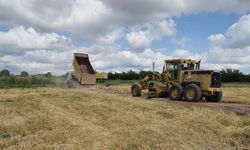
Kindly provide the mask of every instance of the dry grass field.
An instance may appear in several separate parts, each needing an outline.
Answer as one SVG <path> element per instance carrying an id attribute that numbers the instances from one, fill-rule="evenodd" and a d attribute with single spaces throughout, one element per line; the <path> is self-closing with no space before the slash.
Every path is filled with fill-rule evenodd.
<path id="1" fill-rule="evenodd" d="M 188 108 L 180 105 L 168 103 L 160 101 L 147 100 L 140 98 L 134 98 L 128 95 L 114 94 L 108 93 L 103 90 L 89 91 L 78 89 L 56 88 L 38 88 L 34 89 L 4 89 L 0 90 L 0 149 L 200 149 L 250 149 L 250 115 L 237 115 L 231 112 L 217 111 L 204 108 Z M 231 101 L 235 101 L 245 103 L 249 103 L 247 100 L 250 94 L 249 89 L 245 89 L 244 95 L 239 97 L 239 93 L 229 91 L 239 91 L 236 89 L 225 88 L 225 97 Z M 129 90 L 128 86 L 112 86 L 108 88 Z"/>
<path id="2" fill-rule="evenodd" d="M 237 103 L 250 104 L 250 87 L 224 87 L 223 90 L 223 100 L 221 101 L 228 102 Z"/>

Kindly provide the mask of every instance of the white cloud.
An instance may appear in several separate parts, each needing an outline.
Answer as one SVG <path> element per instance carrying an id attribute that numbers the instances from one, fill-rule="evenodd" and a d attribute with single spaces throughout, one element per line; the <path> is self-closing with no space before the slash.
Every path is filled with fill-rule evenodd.
<path id="1" fill-rule="evenodd" d="M 168 0 L 128 0 L 124 1 L 110 0 L 100 1 L 102 0 L 59 0 L 61 1 L 53 0 L 14 0 L 10 1 L 4 0 L 0 0 L 0 24 L 11 24 L 20 25 L 28 27 L 31 26 L 47 32 L 56 31 L 61 31 L 59 32 L 67 31 L 72 32 L 73 35 L 92 39 L 96 39 L 97 36 L 107 33 L 121 26 L 131 27 L 149 22 L 150 21 L 154 22 L 175 16 L 179 16 L 183 14 L 189 14 L 201 12 L 212 12 L 219 11 L 235 13 L 243 13 L 250 10 L 250 1 L 246 0 L 245 1 L 239 0 L 217 0 L 212 3 L 206 0 L 191 0 L 187 1 L 183 0 L 176 1 Z M 165 22 L 163 22 L 159 25 L 164 29 Z M 162 30 L 165 34 L 169 32 L 167 27 L 166 30 Z"/>
<path id="2" fill-rule="evenodd" d="M 146 48 L 150 47 L 152 40 L 152 38 L 149 32 L 147 31 L 139 31 L 137 32 L 132 32 L 128 33 L 126 37 L 127 37 L 128 43 L 131 48 L 137 50 L 144 50 Z"/>
<path id="3" fill-rule="evenodd" d="M 93 65 L 94 67 L 104 71 L 114 71 L 112 72 L 119 71 L 127 71 L 131 69 L 138 71 L 141 70 L 151 70 L 152 68 L 152 62 L 155 62 L 158 70 L 161 71 L 163 63 L 165 59 L 172 58 L 171 56 L 168 56 L 163 53 L 158 51 L 154 51 L 150 49 L 146 49 L 140 52 L 135 52 L 125 50 L 117 52 L 118 53 L 112 53 L 108 55 L 92 55 L 91 57 L 95 59 L 94 61 L 92 58 Z"/>
<path id="4" fill-rule="evenodd" d="M 164 60 L 168 59 L 179 58 L 187 58 L 199 60 L 197 59 L 203 59 L 203 54 L 199 55 L 183 49 L 178 49 L 173 51 L 161 50 L 154 50 L 147 48 L 145 50 L 139 51 L 122 50 L 110 52 L 108 53 L 103 52 L 99 53 L 94 53 L 89 55 L 91 61 L 95 69 L 99 71 L 111 71 L 115 72 L 127 71 L 131 69 L 138 71 L 141 70 L 152 70 L 152 62 L 155 62 L 157 72 L 158 71 L 162 71 L 162 67 L 164 63 Z M 87 53 L 85 52 L 90 50 L 87 49 L 89 48 L 82 48 L 82 49 L 77 52 Z"/>
<path id="5" fill-rule="evenodd" d="M 182 37 L 179 39 L 173 38 L 172 41 L 173 43 L 178 44 L 181 48 L 185 48 L 187 44 L 187 43 L 191 41 L 191 38 L 183 37 Z"/>
<path id="6" fill-rule="evenodd" d="M 245 15 L 240 18 L 241 19 L 229 27 L 225 34 L 217 34 L 211 35 L 208 39 L 216 46 L 230 48 L 243 48 L 249 46 L 250 46 L 249 40 L 250 38 L 250 27 L 249 29 L 250 23 L 250 13 L 249 15 Z"/>
<path id="7" fill-rule="evenodd" d="M 169 18 L 176 16 L 187 15 L 202 12 L 209 12 L 222 11 L 228 13 L 247 13 L 250 9 L 250 1 L 234 0 L 217 0 L 212 3 L 206 0 L 192 0 L 188 1 L 182 0 L 177 1 L 167 0 L 128 0 L 124 1 L 110 0 L 100 1 L 102 0 L 63 0 L 59 1 L 55 0 L 14 0 L 10 1 L 4 0 L 0 0 L 0 25 L 8 25 L 15 28 L 6 31 L 0 31 L 0 68 L 10 68 L 16 72 L 26 70 L 32 73 L 46 72 L 50 71 L 59 74 L 63 73 L 70 69 L 72 58 L 73 49 L 78 49 L 77 52 L 84 52 L 89 54 L 90 58 L 97 70 L 112 71 L 134 69 L 151 69 L 151 64 L 154 60 L 161 70 L 164 59 L 180 57 L 203 58 L 207 64 L 217 65 L 223 63 L 226 65 L 233 64 L 238 67 L 243 65 L 249 57 L 249 45 L 248 41 L 249 37 L 249 15 L 245 15 L 236 23 L 230 27 L 226 33 L 211 35 L 209 39 L 213 45 L 208 53 L 200 54 L 194 54 L 189 51 L 184 49 L 185 45 L 188 40 L 183 38 L 177 41 L 181 48 L 169 53 L 161 50 L 154 50 L 150 49 L 152 41 L 160 39 L 165 36 L 174 36 L 177 31 L 175 22 Z M 127 40 L 128 44 L 128 48 L 122 46 L 116 43 L 120 39 Z M 224 49 L 229 53 L 225 57 L 222 57 Z M 229 57 L 237 57 L 231 63 Z M 70 35 L 68 36 L 61 36 L 62 32 Z M 233 56 L 234 51 L 238 54 Z"/>
<path id="8" fill-rule="evenodd" d="M 0 68 L 6 68 L 11 70 L 11 72 L 18 73 L 25 70 L 32 74 L 39 73 L 53 72 L 55 74 L 63 74 L 67 72 L 68 71 L 72 70 L 71 66 L 73 55 L 73 50 L 61 52 L 55 51 L 37 50 L 33 50 L 35 51 L 29 51 L 21 55 L 7 55 L 0 57 Z"/>
<path id="9" fill-rule="evenodd" d="M 144 24 L 141 26 L 134 28 L 130 29 L 133 30 L 126 34 L 126 36 L 129 45 L 132 50 L 142 51 L 146 48 L 150 48 L 151 44 L 153 40 L 160 40 L 162 37 L 167 36 L 171 36 L 175 35 L 176 31 L 175 26 L 176 26 L 175 22 L 171 19 L 167 20 L 165 20 Z M 146 28 L 143 30 L 142 32 L 142 28 Z M 132 31 L 134 30 L 140 30 L 138 31 Z"/>
<path id="10" fill-rule="evenodd" d="M 5 32 L 0 32 L 0 68 L 7 68 L 17 73 L 23 70 L 29 71 L 31 73 L 44 73 L 49 71 L 53 72 L 57 74 L 61 74 L 65 72 L 65 70 L 70 70 L 69 65 L 71 62 L 73 51 L 73 47 L 72 43 L 70 39 L 55 33 L 41 33 L 30 27 L 25 29 L 23 26 L 20 26 Z"/>
<path id="11" fill-rule="evenodd" d="M 222 34 L 213 34 L 215 35 L 210 35 L 208 38 L 208 39 L 212 44 L 217 45 L 221 45 L 225 40 L 225 36 Z"/>
<path id="12" fill-rule="evenodd" d="M 97 38 L 95 42 L 105 44 L 105 45 L 109 44 L 113 44 L 118 40 L 124 38 L 125 35 L 124 30 L 125 29 L 121 28 L 116 30 L 115 30 L 111 32 L 107 33 L 102 36 L 98 38 Z"/>
<path id="13" fill-rule="evenodd" d="M 173 56 L 177 58 L 185 58 L 191 55 L 191 54 L 188 50 L 182 49 L 178 49 L 174 51 Z"/>
<path id="14" fill-rule="evenodd" d="M 151 29 L 151 34 L 154 34 L 152 35 L 157 34 L 155 35 L 169 36 L 174 35 L 176 32 L 175 28 L 176 24 L 175 24 L 174 20 L 170 19 L 168 20 L 164 20 L 157 23 L 159 24 L 155 24 L 151 27 L 150 31 Z"/>
<path id="15" fill-rule="evenodd" d="M 0 53 L 14 53 L 12 52 L 24 53 L 25 51 L 34 50 L 34 49 L 39 50 L 43 49 L 48 50 L 55 50 L 62 51 L 70 49 L 72 47 L 71 40 L 67 38 L 64 36 L 59 35 L 55 33 L 49 33 L 43 34 L 38 32 L 32 28 L 31 27 L 27 28 L 21 26 L 12 29 L 6 32 L 1 32 L 0 30 Z"/>
<path id="16" fill-rule="evenodd" d="M 212 35 L 208 38 L 210 41 L 212 45 L 207 55 L 208 59 L 207 61 L 209 64 L 219 66 L 218 68 L 235 68 L 245 70 L 250 67 L 249 61 L 250 59 L 250 45 L 249 41 L 250 37 L 250 15 L 244 15 L 235 23 L 229 27 L 227 31 L 223 34 L 216 34 Z"/>

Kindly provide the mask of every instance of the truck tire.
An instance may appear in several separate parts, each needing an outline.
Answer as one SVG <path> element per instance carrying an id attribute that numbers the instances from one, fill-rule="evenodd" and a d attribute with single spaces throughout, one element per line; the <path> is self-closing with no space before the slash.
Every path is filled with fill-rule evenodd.
<path id="1" fill-rule="evenodd" d="M 206 96 L 206 100 L 209 102 L 219 102 L 221 100 L 222 96 L 222 92 L 217 92 L 219 93 L 214 94 L 216 95 Z"/>
<path id="2" fill-rule="evenodd" d="M 137 97 L 141 96 L 141 92 L 142 88 L 140 84 L 136 83 L 134 83 L 131 87 L 131 92 L 133 97 Z"/>
<path id="3" fill-rule="evenodd" d="M 183 89 L 182 85 L 178 84 L 174 84 L 176 85 L 172 85 L 170 88 L 169 92 L 169 96 L 171 100 L 181 100 L 183 96 Z"/>
<path id="4" fill-rule="evenodd" d="M 80 86 L 79 82 L 71 79 L 67 81 L 67 86 L 70 88 L 76 88 Z"/>
<path id="5" fill-rule="evenodd" d="M 196 84 L 189 84 L 185 87 L 184 96 L 185 100 L 190 101 L 195 101 L 195 102 L 200 100 L 201 98 L 201 91 L 200 87 Z"/>

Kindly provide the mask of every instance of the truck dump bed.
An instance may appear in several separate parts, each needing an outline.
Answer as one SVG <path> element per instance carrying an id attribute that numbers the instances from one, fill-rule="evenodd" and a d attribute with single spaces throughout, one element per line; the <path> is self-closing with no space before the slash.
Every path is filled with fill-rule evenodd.
<path id="1" fill-rule="evenodd" d="M 89 60 L 89 58 L 87 54 L 78 53 L 74 53 L 74 57 L 73 62 L 74 71 L 80 84 L 87 85 L 91 85 L 96 84 L 96 77 L 95 72 Z"/>

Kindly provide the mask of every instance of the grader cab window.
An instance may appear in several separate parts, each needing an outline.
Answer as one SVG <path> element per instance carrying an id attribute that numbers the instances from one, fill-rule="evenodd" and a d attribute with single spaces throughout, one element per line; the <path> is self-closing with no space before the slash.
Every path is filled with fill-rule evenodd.
<path id="1" fill-rule="evenodd" d="M 181 70 L 194 70 L 195 66 L 195 64 L 191 63 L 182 63 L 181 66 Z"/>
<path id="2" fill-rule="evenodd" d="M 166 66 L 167 66 L 167 70 L 170 70 L 168 71 L 173 70 L 178 70 L 178 66 L 176 64 L 172 63 L 167 63 Z"/>
<path id="3" fill-rule="evenodd" d="M 170 80 L 177 80 L 178 76 L 178 72 L 179 68 L 177 64 L 175 63 L 166 63 L 166 68 L 169 73 L 170 73 L 170 78 L 169 76 Z"/>

